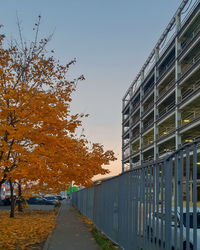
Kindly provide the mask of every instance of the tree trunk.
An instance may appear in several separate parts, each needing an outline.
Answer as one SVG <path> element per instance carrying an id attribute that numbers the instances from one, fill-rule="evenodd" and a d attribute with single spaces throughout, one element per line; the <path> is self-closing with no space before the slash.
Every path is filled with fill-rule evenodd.
<path id="1" fill-rule="evenodd" d="M 23 212 L 22 199 L 22 193 L 21 188 L 21 184 L 18 184 L 18 210 L 19 212 Z"/>
<path id="2" fill-rule="evenodd" d="M 10 212 L 10 217 L 13 218 L 14 217 L 15 205 L 13 191 L 13 187 L 12 182 L 13 181 L 9 180 L 10 186 L 10 190 L 11 196 L 10 197 L 11 201 Z"/>

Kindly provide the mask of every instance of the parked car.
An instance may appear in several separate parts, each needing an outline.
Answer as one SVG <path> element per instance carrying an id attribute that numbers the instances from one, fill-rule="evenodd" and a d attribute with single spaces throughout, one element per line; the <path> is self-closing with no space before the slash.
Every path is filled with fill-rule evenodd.
<path id="1" fill-rule="evenodd" d="M 42 205 L 55 205 L 54 202 L 47 200 L 41 197 L 31 197 L 27 202 L 29 203 L 27 204 Z"/>
<path id="2" fill-rule="evenodd" d="M 159 156 L 159 158 L 164 158 L 171 155 L 173 152 L 174 151 L 169 151 L 171 152 L 166 152 Z"/>
<path id="3" fill-rule="evenodd" d="M 56 195 L 56 198 L 60 201 L 64 199 L 65 198 L 60 195 Z"/>
<path id="4" fill-rule="evenodd" d="M 160 244 L 161 242 L 161 235 L 156 235 L 157 229 L 156 230 L 157 220 L 158 218 L 158 231 L 161 232 L 162 224 L 162 217 L 163 219 L 163 231 L 164 233 L 165 223 L 165 213 L 157 212 L 159 213 L 155 213 L 155 232 L 153 232 L 153 230 L 152 226 L 148 225 L 147 226 L 147 235 L 149 239 L 153 240 L 153 237 L 155 242 L 158 240 Z M 180 217 L 180 213 L 181 212 L 177 211 L 177 249 L 179 249 L 180 235 L 180 226 L 182 222 L 183 228 L 183 249 L 185 250 L 186 248 L 186 209 L 184 206 L 183 211 L 183 220 L 181 223 Z M 191 250 L 193 249 L 193 210 L 194 209 L 190 208 L 189 219 L 189 246 Z M 174 211 L 172 211 L 171 216 L 171 245 L 173 249 L 175 245 L 175 215 Z M 200 209 L 197 209 L 197 250 L 200 250 Z M 153 225 L 153 215 L 152 213 L 151 220 L 151 225 Z M 165 234 L 163 234 L 163 239 L 165 245 Z M 147 223 L 149 223 L 149 221 L 147 218 Z"/>
<path id="5" fill-rule="evenodd" d="M 3 206 L 4 204 L 3 200 L 0 198 L 0 206 Z"/>
<path id="6" fill-rule="evenodd" d="M 4 206 L 7 206 L 11 204 L 11 202 L 10 197 L 6 196 L 5 199 L 2 200 L 4 204 Z"/>
<path id="7" fill-rule="evenodd" d="M 45 199 L 45 200 L 50 202 L 54 204 L 55 205 L 59 204 L 59 201 L 56 196 L 44 196 L 43 199 Z"/>

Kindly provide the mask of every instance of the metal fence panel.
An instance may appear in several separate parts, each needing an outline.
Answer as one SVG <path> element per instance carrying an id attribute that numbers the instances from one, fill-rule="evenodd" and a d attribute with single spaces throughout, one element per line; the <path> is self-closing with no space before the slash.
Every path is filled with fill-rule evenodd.
<path id="1" fill-rule="evenodd" d="M 152 250 L 156 249 L 175 250 L 189 249 L 200 250 L 200 236 L 198 236 L 200 224 L 200 213 L 199 202 L 200 193 L 197 189 L 199 181 L 198 177 L 200 173 L 200 139 L 193 143 L 186 145 L 165 159 L 149 164 L 144 165 L 115 177 L 102 182 L 89 188 L 86 188 L 73 193 L 72 201 L 74 206 L 84 215 L 89 218 L 100 231 L 104 232 L 106 236 L 125 250 Z"/>

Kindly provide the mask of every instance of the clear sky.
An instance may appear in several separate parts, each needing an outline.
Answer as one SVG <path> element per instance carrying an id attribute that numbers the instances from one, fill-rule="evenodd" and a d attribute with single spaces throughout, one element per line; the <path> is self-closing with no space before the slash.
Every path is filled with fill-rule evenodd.
<path id="1" fill-rule="evenodd" d="M 5 1 L 1 1 L 0 16 L 0 24 L 4 25 L 3 31 L 5 32 L 8 38 L 17 36 L 16 12 L 22 22 L 24 38 L 28 40 L 32 39 L 32 27 L 39 14 L 42 16 L 41 29 L 41 36 L 46 36 L 54 31 L 54 35 L 49 47 L 55 49 L 55 56 L 63 63 L 69 61 L 74 58 L 77 58 L 77 62 L 70 73 L 70 77 L 75 77 L 84 73 L 86 80 L 79 85 L 77 91 L 73 97 L 72 110 L 75 112 L 89 113 L 90 115 L 84 122 L 85 131 L 89 139 L 94 142 L 99 142 L 105 145 L 105 148 L 114 150 L 119 160 L 111 165 L 111 175 L 121 172 L 121 116 L 122 98 L 130 84 L 138 72 L 173 15 L 180 4 L 181 0 L 81 0 L 9 0 Z"/>

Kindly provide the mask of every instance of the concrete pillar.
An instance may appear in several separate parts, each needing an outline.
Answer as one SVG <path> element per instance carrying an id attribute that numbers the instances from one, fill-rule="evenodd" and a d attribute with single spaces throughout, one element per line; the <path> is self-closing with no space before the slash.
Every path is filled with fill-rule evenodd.
<path id="1" fill-rule="evenodd" d="M 133 151 L 132 150 L 132 145 L 131 141 L 132 135 L 131 129 L 129 129 L 129 151 L 130 149 L 129 163 L 130 169 L 133 169 L 132 156 Z"/>
<path id="2" fill-rule="evenodd" d="M 142 165 L 143 159 L 143 154 L 142 150 L 143 142 L 142 134 L 143 124 L 142 120 L 143 108 L 142 100 L 143 94 L 143 88 L 142 84 L 144 80 L 144 71 L 142 71 L 141 74 L 141 79 L 140 94 L 140 165 Z"/>
<path id="3" fill-rule="evenodd" d="M 176 37 L 175 44 L 175 53 L 176 58 L 175 65 L 175 79 L 176 83 L 175 88 L 175 101 L 176 105 L 181 102 L 181 91 L 178 83 L 177 82 L 179 79 L 181 75 L 181 67 L 180 63 L 177 58 L 181 49 L 181 44 L 178 39 L 178 37 Z M 178 127 L 180 126 L 181 117 L 181 113 L 177 106 L 176 106 L 175 113 L 175 126 L 176 130 L 175 145 L 177 150 L 181 145 L 181 136 L 178 131 Z M 176 17 L 176 33 L 177 31 L 177 34 L 181 27 L 181 17 L 182 16 L 178 15 Z"/>
<path id="4" fill-rule="evenodd" d="M 124 144 L 124 140 L 122 136 L 122 172 L 124 172 L 124 148 L 123 150 Z M 123 127 L 122 130 L 123 132 Z"/>
<path id="5" fill-rule="evenodd" d="M 132 152 L 131 141 L 132 133 L 130 128 L 131 124 L 130 125 L 131 121 L 130 116 L 132 108 L 132 106 L 130 102 L 129 105 L 129 152 L 130 150 L 129 154 L 130 152 L 129 161 L 129 168 L 132 169 L 132 157 L 131 159 Z M 130 99 L 128 100 L 130 100 L 133 94 L 133 88 L 131 88 L 129 94 Z"/>
<path id="6" fill-rule="evenodd" d="M 124 121 L 124 115 L 122 111 L 122 151 L 121 150 L 122 156 L 122 174 L 124 171 L 124 149 L 123 151 L 124 143 L 123 135 L 124 127 L 123 123 Z M 125 105 L 125 100 L 123 100 L 122 103 L 122 110 L 124 109 Z"/>
<path id="7" fill-rule="evenodd" d="M 157 144 L 158 132 L 158 128 L 156 122 L 158 118 L 158 110 L 156 102 L 158 97 L 158 93 L 156 83 L 157 83 L 158 75 L 158 71 L 157 66 L 155 66 L 154 75 L 155 82 L 154 87 L 154 159 L 155 161 L 158 157 L 158 148 Z M 159 48 L 156 48 L 155 51 L 155 61 L 156 63 L 159 59 Z"/>
<path id="8" fill-rule="evenodd" d="M 181 14 L 180 14 L 176 16 L 176 33 L 178 33 L 181 28 Z"/>
<path id="9" fill-rule="evenodd" d="M 123 137 L 124 131 L 124 126 L 123 124 L 122 126 L 122 172 L 124 172 L 124 148 L 123 150 L 124 146 L 124 141 Z M 123 99 L 122 106 L 123 110 L 124 109 L 126 101 L 127 101 L 128 95 L 124 98 L 126 99 Z M 122 125 L 123 123 L 124 121 L 124 113 L 122 113 Z"/>

